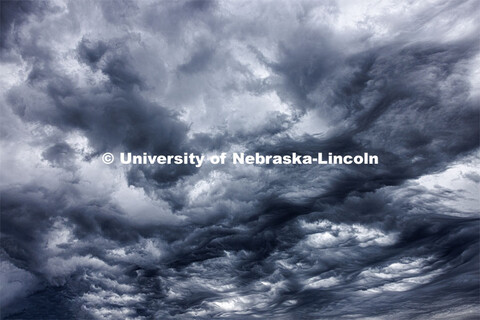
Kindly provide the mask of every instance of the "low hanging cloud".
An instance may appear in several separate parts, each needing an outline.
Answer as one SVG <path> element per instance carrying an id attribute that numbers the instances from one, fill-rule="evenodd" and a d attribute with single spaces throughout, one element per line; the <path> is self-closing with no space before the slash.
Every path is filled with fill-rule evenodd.
<path id="1" fill-rule="evenodd" d="M 288 319 L 396 318 L 401 319 L 472 319 L 479 315 L 479 205 L 479 51 L 478 1 L 437 1 L 421 4 L 291 1 L 242 2 L 197 0 L 172 2 L 94 1 L 1 1 L 1 133 L 1 278 L 0 305 L 4 319 L 46 318 L 125 319 L 255 318 Z M 302 165 L 183 165 L 106 165 L 100 160 L 104 152 L 167 155 L 190 153 L 209 154 L 240 152 L 283 155 L 293 153 L 377 154 L 379 165 Z"/>

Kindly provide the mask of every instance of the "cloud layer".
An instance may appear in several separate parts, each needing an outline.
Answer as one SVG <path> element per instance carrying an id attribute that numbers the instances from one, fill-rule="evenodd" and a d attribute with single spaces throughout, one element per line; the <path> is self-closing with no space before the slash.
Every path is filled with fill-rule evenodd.
<path id="1" fill-rule="evenodd" d="M 4 319 L 47 318 L 126 319 L 212 318 L 323 319 L 361 318 L 400 319 L 472 319 L 479 314 L 479 121 L 480 73 L 478 1 L 431 1 L 423 3 L 320 1 L 104 1 L 2 1 L 0 52 L 2 62 L 1 97 L 1 281 L 0 304 Z M 332 152 L 378 154 L 381 164 L 374 166 L 201 166 L 105 166 L 99 158 L 104 151 L 164 154 L 239 152 L 272 154 Z"/>

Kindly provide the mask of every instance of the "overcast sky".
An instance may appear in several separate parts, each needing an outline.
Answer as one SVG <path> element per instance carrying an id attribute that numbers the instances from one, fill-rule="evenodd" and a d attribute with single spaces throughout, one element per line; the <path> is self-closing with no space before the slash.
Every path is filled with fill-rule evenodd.
<path id="1" fill-rule="evenodd" d="M 0 176 L 1 199 L 0 306 L 4 319 L 209 319 L 213 318 L 244 319 L 477 319 L 479 312 L 479 188 L 480 184 L 479 127 L 480 71 L 478 1 L 116 1 L 1 1 L 0 51 L 1 165 Z M 379 165 L 295 166 L 190 165 L 162 166 L 105 165 L 101 160 L 103 152 L 126 152 L 170 155 L 191 152 L 206 155 L 237 152 L 271 154 L 301 153 L 378 154 Z"/>

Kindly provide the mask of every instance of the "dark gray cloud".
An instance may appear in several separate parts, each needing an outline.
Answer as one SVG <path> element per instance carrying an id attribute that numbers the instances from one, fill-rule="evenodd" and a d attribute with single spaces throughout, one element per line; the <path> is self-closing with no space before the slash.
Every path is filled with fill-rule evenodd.
<path id="1" fill-rule="evenodd" d="M 375 317 L 381 319 L 472 319 L 478 316 L 479 280 L 478 150 L 479 144 L 478 23 L 474 15 L 477 1 L 445 2 L 401 6 L 395 3 L 376 5 L 351 2 L 244 2 L 192 1 L 140 3 L 128 1 L 47 2 L 3 1 L 1 51 L 6 77 L 0 82 L 2 107 L 1 260 L 1 306 L 3 319 L 47 318 L 128 319 L 210 318 L 333 319 Z M 343 154 L 370 153 L 380 157 L 378 166 L 211 166 L 105 166 L 100 159 L 102 152 L 172 154 L 246 151 L 273 154 L 330 152 Z"/>
<path id="2" fill-rule="evenodd" d="M 0 24 L 2 31 L 0 38 L 0 47 L 2 50 L 9 50 L 10 46 L 15 44 L 18 36 L 18 32 L 22 25 L 27 22 L 31 15 L 43 16 L 46 13 L 52 9 L 52 8 L 48 2 L 18 1 L 2 1 L 1 5 L 0 20 Z"/>

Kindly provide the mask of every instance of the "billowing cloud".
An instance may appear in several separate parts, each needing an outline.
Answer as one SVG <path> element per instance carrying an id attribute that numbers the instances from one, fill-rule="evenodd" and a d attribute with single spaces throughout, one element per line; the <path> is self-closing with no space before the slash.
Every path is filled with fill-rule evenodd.
<path id="1" fill-rule="evenodd" d="M 0 305 L 5 319 L 44 318 L 130 319 L 209 318 L 336 319 L 346 318 L 465 319 L 478 315 L 479 279 L 479 96 L 479 25 L 475 13 L 480 9 L 477 1 L 435 1 L 419 4 L 399 4 L 395 2 L 244 1 L 170 1 L 2 2 L 0 54 L 2 58 L 1 104 L 1 275 Z M 160 154 L 240 152 L 269 154 L 368 153 L 379 155 L 379 165 L 297 166 L 225 165 L 129 166 L 102 164 L 101 154 L 126 152 Z"/>

